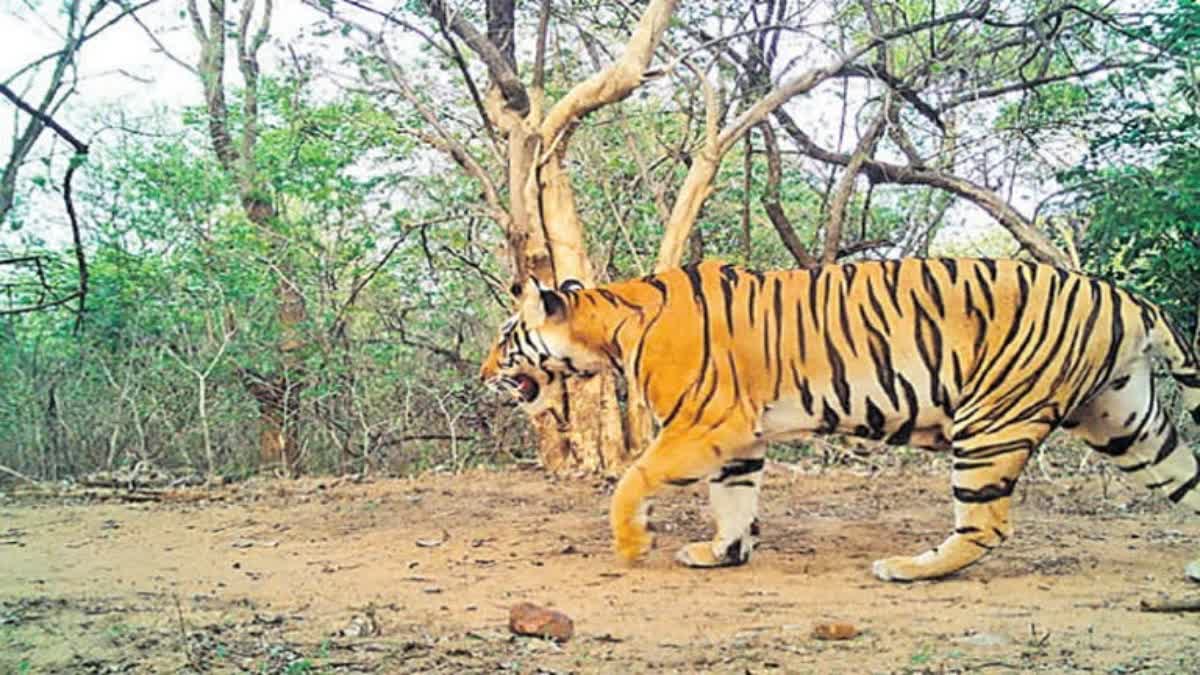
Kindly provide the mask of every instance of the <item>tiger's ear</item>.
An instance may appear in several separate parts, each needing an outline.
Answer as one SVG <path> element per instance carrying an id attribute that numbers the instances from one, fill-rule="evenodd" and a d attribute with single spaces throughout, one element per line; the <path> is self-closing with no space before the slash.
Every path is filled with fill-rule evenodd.
<path id="1" fill-rule="evenodd" d="M 560 320 L 566 318 L 566 303 L 556 291 L 545 289 L 536 280 L 531 278 L 525 283 L 520 303 L 520 311 L 522 319 L 529 328 L 536 328 L 551 320 Z"/>
<path id="2" fill-rule="evenodd" d="M 584 286 L 579 280 L 573 279 L 565 279 L 560 285 L 559 290 L 562 292 L 574 292 L 584 289 Z"/>

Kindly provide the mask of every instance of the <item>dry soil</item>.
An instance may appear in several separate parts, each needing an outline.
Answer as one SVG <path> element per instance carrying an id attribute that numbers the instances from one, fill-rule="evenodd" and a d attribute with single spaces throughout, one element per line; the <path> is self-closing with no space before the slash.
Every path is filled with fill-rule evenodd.
<path id="1" fill-rule="evenodd" d="M 1027 479 L 1017 491 L 1017 535 L 985 561 L 948 580 L 908 584 L 880 583 L 869 574 L 872 559 L 920 551 L 942 540 L 952 525 L 946 477 L 927 470 L 889 470 L 869 476 L 845 469 L 819 471 L 772 464 L 763 497 L 763 542 L 749 566 L 701 571 L 676 567 L 670 557 L 682 543 L 710 535 L 703 488 L 675 489 L 655 505 L 659 544 L 649 560 L 635 568 L 619 564 L 610 553 L 606 514 L 609 485 L 601 480 L 551 480 L 534 471 L 511 470 L 356 482 L 346 479 L 252 482 L 211 491 L 196 488 L 150 503 L 38 497 L 12 489 L 0 499 L 0 672 L 762 672 L 1200 672 L 1200 613 L 1150 613 L 1139 610 L 1142 599 L 1188 599 L 1200 592 L 1180 575 L 1185 562 L 1200 551 L 1200 523 L 1168 510 L 1161 500 L 1116 478 Z M 564 645 L 510 635 L 507 609 L 522 600 L 552 606 L 573 618 L 576 636 Z M 848 621 L 862 632 L 850 641 L 821 641 L 812 636 L 815 624 Z"/>

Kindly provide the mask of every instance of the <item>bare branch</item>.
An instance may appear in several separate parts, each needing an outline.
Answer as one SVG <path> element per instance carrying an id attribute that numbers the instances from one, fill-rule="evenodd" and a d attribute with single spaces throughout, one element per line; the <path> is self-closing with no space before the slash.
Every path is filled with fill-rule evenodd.
<path id="1" fill-rule="evenodd" d="M 940 26 L 966 20 L 978 20 L 985 16 L 990 6 L 990 0 L 984 0 L 978 6 L 913 24 L 885 33 L 874 36 L 828 66 L 815 68 L 786 81 L 741 115 L 721 135 L 722 154 L 747 130 L 788 100 L 811 90 L 822 82 L 842 72 L 864 54 L 892 40 Z"/>
<path id="2" fill-rule="evenodd" d="M 188 14 L 191 20 L 194 34 L 198 41 L 203 45 L 209 41 L 209 37 L 195 0 L 188 0 Z"/>
<path id="3" fill-rule="evenodd" d="M 1011 233 L 1017 241 L 1037 259 L 1067 269 L 1072 269 L 1070 261 L 1036 226 L 990 189 L 940 170 L 924 167 L 902 166 L 872 159 L 862 162 L 862 169 L 873 182 L 907 185 L 924 185 L 942 189 L 964 198 L 986 211 Z M 850 156 L 825 149 L 813 142 L 783 110 L 775 110 L 774 115 L 802 153 L 817 160 L 846 167 L 850 162 Z"/>
<path id="4" fill-rule="evenodd" d="M 75 172 L 89 152 L 89 146 L 57 122 L 49 115 L 32 107 L 5 85 L 0 85 L 0 93 L 13 102 L 16 106 L 59 135 L 73 147 L 75 154 L 71 159 L 64 178 L 62 190 L 64 202 L 72 232 L 75 256 L 78 270 L 78 286 L 77 291 L 64 300 L 52 304 L 60 304 L 71 299 L 78 299 L 78 307 L 76 319 L 75 330 L 79 330 L 82 324 L 88 290 L 88 268 L 83 246 L 81 233 L 72 196 L 72 181 Z M 43 305 L 42 308 L 54 305 Z"/>
<path id="5" fill-rule="evenodd" d="M 4 465 L 0 465 L 0 473 L 3 473 L 27 482 L 34 485 L 40 485 L 40 482 Z"/>
<path id="6" fill-rule="evenodd" d="M 608 67 L 576 85 L 550 109 L 540 129 L 544 147 L 550 147 L 567 126 L 579 120 L 586 114 L 603 106 L 622 100 L 631 94 L 643 81 L 644 75 L 679 0 L 651 0 L 641 17 L 622 54 Z"/>
<path id="7" fill-rule="evenodd" d="M 844 172 L 835 188 L 829 205 L 822 261 L 827 264 L 835 262 L 841 242 L 842 225 L 845 219 L 847 206 L 853 192 L 860 168 L 867 159 L 872 156 L 887 121 L 890 104 L 890 97 L 885 97 L 882 108 L 867 130 L 860 139 L 854 151 L 849 158 Z"/>
<path id="8" fill-rule="evenodd" d="M 244 201 L 250 199 L 256 172 L 254 150 L 257 139 L 258 106 L 257 87 L 259 72 L 257 53 L 268 36 L 273 7 L 273 0 L 265 0 L 263 15 L 259 28 L 251 36 L 250 23 L 255 5 L 255 0 L 244 0 L 239 19 L 239 31 L 236 39 L 239 65 L 245 84 L 243 96 L 243 117 L 242 142 L 240 154 L 240 182 Z"/>
<path id="9" fill-rule="evenodd" d="M 88 151 L 88 146 L 59 124 L 52 117 L 41 110 L 35 108 L 26 102 L 6 85 L 0 83 L 0 94 L 7 98 L 18 108 L 36 119 L 42 124 L 54 131 L 74 148 L 77 153 L 86 155 Z"/>
<path id="10" fill-rule="evenodd" d="M 133 21 L 142 29 L 144 34 L 152 41 L 159 52 L 175 63 L 194 75 L 199 77 L 199 72 L 193 65 L 189 64 L 169 51 L 166 47 L 159 39 L 153 30 L 143 22 L 137 14 L 135 9 L 128 8 L 125 4 L 126 0 L 119 0 L 123 7 L 127 8 Z M 151 4 L 148 2 L 141 5 Z M 152 2 L 157 0 L 149 0 Z"/>
<path id="11" fill-rule="evenodd" d="M 915 166 L 922 166 L 925 162 L 903 126 L 900 114 L 900 107 L 897 100 L 893 98 L 889 102 L 886 112 L 888 117 L 887 126 L 887 133 L 892 140 L 903 152 L 910 165 Z M 953 133 L 946 133 L 944 137 L 948 140 L 953 137 Z M 947 161 L 953 157 L 946 157 Z M 944 125 L 942 130 L 947 131 Z"/>
<path id="12" fill-rule="evenodd" d="M 854 242 L 838 249 L 835 259 L 839 259 L 862 252 L 881 248 L 894 246 L 894 242 L 886 239 L 875 239 Z"/>
<path id="13" fill-rule="evenodd" d="M 486 10 L 487 37 L 490 42 L 502 54 L 510 69 L 516 72 L 517 68 L 515 45 L 515 6 L 516 0 L 486 0 Z"/>
<path id="14" fill-rule="evenodd" d="M 542 0 L 539 19 L 531 88 L 539 92 L 539 97 L 544 88 L 545 74 L 545 54 L 548 30 L 548 25 L 551 7 L 550 0 Z"/>
<path id="15" fill-rule="evenodd" d="M 72 180 L 75 172 L 82 163 L 80 160 L 86 155 L 86 145 L 84 151 L 72 158 L 63 182 L 63 197 L 69 220 L 71 226 L 74 250 L 78 273 L 78 289 L 76 294 L 78 299 L 78 305 L 74 330 L 77 334 L 82 326 L 86 304 L 89 277 L 87 261 L 83 246 L 82 237 L 72 197 Z"/>
<path id="16" fill-rule="evenodd" d="M 238 159 L 228 128 L 228 117 L 224 85 L 225 37 L 224 16 L 225 0 L 208 0 L 209 11 L 207 30 L 194 0 L 189 0 L 188 9 L 196 36 L 201 45 L 200 76 L 205 95 L 208 118 L 209 133 L 215 153 L 222 167 L 232 176 L 238 175 Z"/>
<path id="17" fill-rule="evenodd" d="M 379 39 L 378 46 L 383 61 L 393 81 L 399 88 L 401 93 L 436 133 L 436 137 L 425 133 L 411 132 L 428 144 L 446 153 L 468 173 L 480 183 L 484 198 L 489 207 L 491 217 L 507 230 L 508 218 L 497 188 L 482 166 L 441 123 L 437 117 L 414 92 L 404 70 L 392 56 L 385 42 Z"/>
<path id="18" fill-rule="evenodd" d="M 1094 74 L 1110 70 L 1128 68 L 1144 64 L 1146 61 L 1128 61 L 1110 62 L 1106 61 L 1080 70 L 1011 83 L 1006 85 L 969 92 L 954 97 L 937 107 L 938 114 L 965 104 L 999 96 L 1014 92 L 1032 90 L 1046 84 L 1075 79 L 1081 79 Z"/>
<path id="19" fill-rule="evenodd" d="M 494 126 L 490 117 L 487 112 L 486 107 L 464 58 L 456 43 L 444 25 L 439 23 L 439 31 L 450 47 L 452 60 L 456 63 L 461 73 L 477 112 L 492 143 L 494 148 L 498 148 L 500 144 L 495 132 Z M 378 40 L 384 41 L 381 35 Z"/>
<path id="20" fill-rule="evenodd" d="M 761 201 L 769 219 L 786 247 L 799 266 L 807 268 L 815 267 L 820 263 L 809 254 L 797 235 L 793 226 L 785 214 L 780 202 L 779 190 L 781 182 L 782 169 L 779 148 L 775 133 L 769 121 L 763 121 L 758 127 L 763 134 L 765 150 L 768 163 L 768 176 L 765 190 Z"/>
<path id="21" fill-rule="evenodd" d="M 133 15 L 142 9 L 159 1 L 160 0 L 146 0 L 139 4 L 131 6 L 122 5 L 123 11 L 93 30 L 84 32 L 76 39 L 72 40 L 63 48 L 46 54 L 26 64 L 4 80 L 3 84 L 11 84 L 20 77 L 52 59 L 60 59 L 65 56 L 70 57 L 79 51 L 83 44 L 119 22 L 127 16 Z M 97 12 L 104 7 L 104 3 L 97 3 L 85 23 L 84 29 Z"/>
<path id="22" fill-rule="evenodd" d="M 486 36 L 482 34 L 459 13 L 449 13 L 443 0 L 426 0 L 426 5 L 435 19 L 465 42 L 484 62 L 494 83 L 499 89 L 508 107 L 521 116 L 529 111 L 529 98 L 515 71 L 515 64 Z"/>
<path id="23" fill-rule="evenodd" d="M 432 35 L 421 28 L 395 15 L 395 11 L 385 12 L 379 10 L 360 0 L 340 0 L 343 4 L 351 6 L 380 18 L 389 23 L 421 37 L 425 43 L 447 56 L 451 56 L 445 49 L 433 39 Z M 333 4 L 328 4 L 322 0 L 301 0 L 306 4 L 314 9 L 326 14 L 336 20 L 346 23 L 353 23 L 340 16 L 334 16 Z"/>

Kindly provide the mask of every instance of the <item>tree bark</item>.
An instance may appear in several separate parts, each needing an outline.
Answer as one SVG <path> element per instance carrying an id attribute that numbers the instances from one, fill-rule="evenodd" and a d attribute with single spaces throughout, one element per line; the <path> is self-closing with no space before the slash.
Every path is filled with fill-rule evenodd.
<path id="1" fill-rule="evenodd" d="M 556 281 L 575 279 L 589 286 L 596 281 L 586 250 L 586 238 L 577 211 L 569 176 L 563 166 L 572 129 L 589 112 L 624 99 L 640 85 L 677 4 L 677 0 L 651 0 L 623 51 L 614 63 L 575 86 L 549 110 L 539 125 L 542 144 L 548 155 L 541 169 L 541 207 L 548 248 L 554 262 Z M 617 475 L 642 451 L 651 438 L 650 415 L 635 387 L 629 387 L 624 420 L 618 404 L 616 374 L 604 373 L 588 380 L 569 380 L 566 393 L 572 416 L 569 428 L 556 435 L 541 434 L 543 462 L 560 457 L 572 457 L 572 462 L 560 464 L 571 469 Z"/>

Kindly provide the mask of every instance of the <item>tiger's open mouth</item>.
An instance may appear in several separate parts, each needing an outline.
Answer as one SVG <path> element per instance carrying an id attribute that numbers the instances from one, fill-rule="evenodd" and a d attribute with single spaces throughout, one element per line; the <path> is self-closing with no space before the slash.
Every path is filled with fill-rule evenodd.
<path id="1" fill-rule="evenodd" d="M 535 379 L 526 375 L 518 375 L 511 379 L 515 381 L 514 387 L 521 396 L 524 401 L 531 405 L 541 391 L 541 387 Z"/>
<path id="2" fill-rule="evenodd" d="M 540 386 L 537 381 L 525 374 L 517 374 L 508 378 L 506 383 L 512 388 L 524 403 L 530 403 L 538 398 L 540 391 Z"/>

